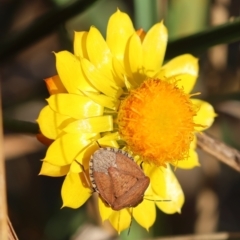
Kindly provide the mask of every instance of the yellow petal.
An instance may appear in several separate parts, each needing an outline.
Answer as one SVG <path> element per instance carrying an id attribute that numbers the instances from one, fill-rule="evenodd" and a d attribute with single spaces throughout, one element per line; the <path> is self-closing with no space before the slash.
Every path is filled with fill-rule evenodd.
<path id="1" fill-rule="evenodd" d="M 143 202 L 133 209 L 133 216 L 136 221 L 143 227 L 148 230 L 152 226 L 156 219 L 156 210 L 154 201 L 152 201 L 144 200 Z"/>
<path id="2" fill-rule="evenodd" d="M 60 124 L 62 126 L 68 125 L 66 124 L 70 123 L 68 122 L 74 120 L 69 117 L 70 116 L 65 116 L 55 112 L 48 106 L 45 106 L 41 111 L 38 117 L 37 121 L 39 125 L 41 133 L 45 136 L 50 139 L 56 139 L 59 134 L 61 133 L 61 129 L 59 128 Z"/>
<path id="3" fill-rule="evenodd" d="M 152 188 L 157 195 L 161 198 L 166 199 L 166 182 L 164 173 L 165 169 L 164 167 L 156 167 L 155 165 L 145 164 L 144 164 L 143 168 L 145 173 L 150 179 L 151 184 Z M 147 196 L 146 196 L 147 198 L 149 197 Z"/>
<path id="4" fill-rule="evenodd" d="M 124 87 L 124 77 L 123 77 L 126 73 L 124 68 L 123 66 L 123 62 L 121 62 L 114 56 L 113 55 L 112 64 L 113 70 L 115 78 L 115 81 L 118 81 L 118 86 L 123 87 Z"/>
<path id="5" fill-rule="evenodd" d="M 55 53 L 56 59 L 56 65 L 57 71 L 62 82 L 65 87 L 69 93 L 80 94 L 81 94 L 81 91 L 90 91 L 97 92 L 97 90 L 91 85 L 83 74 L 79 59 L 68 51 L 62 51 L 58 53 Z"/>
<path id="6" fill-rule="evenodd" d="M 122 63 L 125 51 L 125 49 L 126 45 L 129 38 L 134 32 L 135 31 L 133 27 L 132 22 L 128 15 L 124 13 L 119 10 L 117 10 L 110 18 L 108 23 L 107 30 L 107 34 L 106 41 L 113 55 Z"/>
<path id="7" fill-rule="evenodd" d="M 90 62 L 94 64 L 96 68 L 100 70 L 105 76 L 112 78 L 112 71 L 111 73 L 112 65 L 112 55 L 110 50 L 107 44 L 98 29 L 94 27 L 91 27 L 87 37 L 86 48 L 87 46 L 87 51 Z"/>
<path id="8" fill-rule="evenodd" d="M 82 31 L 80 32 L 74 32 L 74 55 L 80 58 L 88 58 L 86 47 L 86 41 L 88 33 L 89 32 Z"/>
<path id="9" fill-rule="evenodd" d="M 102 220 L 103 221 L 107 220 L 113 212 L 112 208 L 105 205 L 105 204 L 99 196 L 98 201 L 98 203 L 100 215 Z"/>
<path id="10" fill-rule="evenodd" d="M 112 133 L 108 133 L 104 134 L 104 136 L 100 139 L 111 140 L 120 140 L 121 138 L 119 134 L 119 132 L 116 132 Z"/>
<path id="11" fill-rule="evenodd" d="M 168 35 L 167 30 L 162 21 L 161 23 L 155 24 L 147 33 L 143 41 L 142 47 L 143 49 L 143 67 L 144 71 L 147 76 L 152 77 L 158 72 L 161 67 L 164 57 L 166 49 Z"/>
<path id="12" fill-rule="evenodd" d="M 177 84 L 178 88 L 182 89 L 182 87 L 185 93 L 190 93 L 192 90 L 195 84 L 198 77 L 199 76 L 195 76 L 188 74 L 183 74 L 181 75 L 176 75 L 175 79 L 177 80 Z"/>
<path id="13" fill-rule="evenodd" d="M 135 80 L 137 79 L 133 78 L 127 78 L 125 75 L 124 77 L 124 82 L 126 87 L 129 92 L 132 90 L 133 90 L 139 86 L 139 84 L 137 84 Z"/>
<path id="14" fill-rule="evenodd" d="M 142 46 L 141 41 L 139 37 L 135 32 L 131 37 L 129 42 L 127 45 L 125 57 L 125 67 L 127 71 L 128 76 L 133 77 L 135 81 L 139 84 L 143 81 L 146 77 L 142 75 L 143 71 L 142 70 L 142 63 L 143 59 Z"/>
<path id="15" fill-rule="evenodd" d="M 91 156 L 95 151 L 99 149 L 99 146 L 96 141 L 93 141 L 92 143 L 85 148 L 77 155 L 76 160 L 79 163 L 83 166 L 85 170 L 88 169 L 89 169 L 89 161 L 91 157 Z"/>
<path id="16" fill-rule="evenodd" d="M 156 201 L 155 204 L 164 212 L 168 214 L 172 214 L 177 212 L 180 213 L 181 211 L 182 206 L 184 202 L 184 195 L 180 185 L 177 179 L 171 169 L 169 165 L 166 167 L 168 168 L 162 169 L 164 176 L 166 184 L 166 190 L 165 195 L 166 199 L 164 200 L 171 200 L 168 202 L 160 202 Z M 157 188 L 154 188 L 154 192 L 156 189 Z M 151 181 L 152 185 L 154 184 Z"/>
<path id="17" fill-rule="evenodd" d="M 48 149 L 46 156 L 43 161 L 46 161 L 54 165 L 59 166 L 64 166 L 72 163 L 81 150 L 86 146 L 91 143 L 91 141 L 84 138 L 83 134 L 65 134 L 53 142 Z"/>
<path id="18" fill-rule="evenodd" d="M 107 77 L 104 73 L 96 68 L 91 62 L 86 59 L 81 59 L 81 62 L 82 68 L 86 76 L 93 86 L 99 91 L 110 97 L 117 98 L 123 93 L 122 89 L 117 86 L 116 83 L 113 82 L 113 77 L 111 78 Z"/>
<path id="19" fill-rule="evenodd" d="M 189 155 L 188 159 L 180 160 L 174 165 L 178 168 L 187 169 L 192 169 L 192 168 L 200 166 L 199 159 L 198 161 L 198 156 L 197 152 L 193 149 L 190 149 L 189 151 Z"/>
<path id="20" fill-rule="evenodd" d="M 76 132 L 83 133 L 101 132 L 112 131 L 113 129 L 113 119 L 111 115 L 105 115 L 103 116 L 95 117 L 84 119 L 79 120 L 71 123 L 65 128 L 64 129 L 65 132 L 70 133 L 78 133 Z"/>
<path id="21" fill-rule="evenodd" d="M 69 116 L 73 118 L 78 119 L 90 117 L 99 116 L 103 114 L 103 107 L 90 99 L 89 97 L 72 94 L 56 94 L 47 99 L 48 102 L 50 107 L 56 112 L 58 112 L 64 115 Z"/>
<path id="22" fill-rule="evenodd" d="M 116 133 L 108 133 L 106 134 L 101 138 L 97 140 L 100 146 L 103 147 L 110 147 L 119 148 L 119 146 L 117 140 L 120 140 L 120 137 L 118 132 L 114 132 Z"/>
<path id="23" fill-rule="evenodd" d="M 165 77 L 167 78 L 171 77 L 175 77 L 176 80 L 182 80 L 177 83 L 179 87 L 183 87 L 186 93 L 192 92 L 191 91 L 195 84 L 196 80 L 198 76 L 199 68 L 198 59 L 193 56 L 189 54 L 184 54 L 174 58 L 162 67 L 160 73 L 155 77 L 162 79 Z"/>
<path id="24" fill-rule="evenodd" d="M 194 105 L 196 105 L 199 109 L 198 113 L 197 111 L 197 116 L 194 117 L 194 123 L 202 125 L 204 127 L 195 127 L 195 130 L 198 131 L 202 131 L 210 127 L 214 121 L 215 116 L 216 118 L 216 113 L 215 113 L 213 108 L 211 104 L 202 100 L 196 99 L 191 99 Z"/>
<path id="25" fill-rule="evenodd" d="M 161 71 L 164 70 L 164 73 L 165 77 L 170 77 L 175 76 L 181 74 L 189 74 L 194 76 L 198 76 L 199 67 L 198 63 L 198 59 L 193 56 L 194 55 L 188 54 L 184 54 L 179 56 L 178 56 L 169 61 L 168 63 L 163 65 Z"/>
<path id="26" fill-rule="evenodd" d="M 200 166 L 200 165 L 197 152 L 195 151 L 197 142 L 197 139 L 195 135 L 194 136 L 193 140 L 190 145 L 189 155 L 188 159 L 187 159 L 176 161 L 176 164 L 172 163 L 172 165 L 178 168 L 187 169 L 192 169 L 192 168 Z"/>
<path id="27" fill-rule="evenodd" d="M 197 145 L 197 138 L 195 134 L 193 140 L 190 145 L 190 149 L 191 149 L 195 150 Z"/>
<path id="28" fill-rule="evenodd" d="M 70 169 L 69 170 L 74 173 L 79 173 L 84 171 L 84 169 L 83 168 L 77 160 L 76 160 L 72 162 L 70 166 Z"/>
<path id="29" fill-rule="evenodd" d="M 65 176 L 69 171 L 69 165 L 61 166 L 56 166 L 51 164 L 47 162 L 44 162 L 43 160 L 42 165 L 39 175 L 44 175 L 48 176 L 55 177 Z"/>
<path id="30" fill-rule="evenodd" d="M 86 201 L 91 195 L 92 193 L 89 187 L 87 186 L 86 186 L 84 177 L 83 173 L 79 174 L 77 173 L 73 173 L 69 172 L 66 177 L 63 183 L 61 193 L 63 201 L 63 206 L 61 207 L 66 207 L 77 208 L 83 205 Z"/>
<path id="31" fill-rule="evenodd" d="M 112 225 L 116 230 L 119 233 L 124 230 L 130 227 L 131 219 L 131 215 L 128 208 L 126 208 L 119 211 L 113 211 L 113 212 L 109 218 L 109 220 Z"/>
<path id="32" fill-rule="evenodd" d="M 113 98 L 102 94 L 99 94 L 91 92 L 83 92 L 84 94 L 85 95 L 97 103 L 105 107 L 115 110 L 117 109 L 119 104 L 119 100 Z"/>
<path id="33" fill-rule="evenodd" d="M 113 140 L 99 139 L 98 142 L 101 147 L 108 147 L 119 148 L 119 145 L 117 141 Z"/>
<path id="34" fill-rule="evenodd" d="M 67 91 L 60 79 L 58 75 L 55 75 L 55 76 L 45 79 L 44 79 L 46 83 L 48 90 L 48 91 L 50 95 L 60 93 L 66 93 Z"/>

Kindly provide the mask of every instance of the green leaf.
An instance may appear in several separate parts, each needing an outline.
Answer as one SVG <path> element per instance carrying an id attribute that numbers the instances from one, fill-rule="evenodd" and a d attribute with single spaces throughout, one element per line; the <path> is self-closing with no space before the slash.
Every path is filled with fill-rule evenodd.
<path id="1" fill-rule="evenodd" d="M 140 0 L 134 0 L 134 4 L 135 20 L 135 25 L 136 29 L 142 28 L 146 31 L 148 31 L 151 27 L 153 25 L 158 22 L 158 14 L 157 1 L 155 0 L 144 0 L 138 1 Z"/>
<path id="2" fill-rule="evenodd" d="M 168 60 L 178 55 L 185 53 L 190 53 L 196 55 L 205 51 L 209 48 L 219 44 L 235 42 L 235 41 L 240 40 L 240 18 L 236 18 L 235 20 L 219 26 L 210 28 L 204 31 L 185 37 L 174 40 L 170 40 L 168 43 L 167 50 L 165 56 L 165 60 Z"/>
<path id="3" fill-rule="evenodd" d="M 69 19 L 82 12 L 92 5 L 94 3 L 98 0 L 78 0 L 55 8 L 34 20 L 32 23 L 19 33 L 9 36 L 0 42 L 0 61 L 5 61 L 6 58 L 10 56 L 32 44 L 47 35 L 54 31 L 58 26 L 62 24 Z"/>
<path id="4" fill-rule="evenodd" d="M 16 133 L 25 133 L 36 134 L 40 133 L 38 124 L 36 123 L 25 121 L 20 120 L 12 119 L 3 118 L 3 127 L 5 131 L 7 130 Z"/>

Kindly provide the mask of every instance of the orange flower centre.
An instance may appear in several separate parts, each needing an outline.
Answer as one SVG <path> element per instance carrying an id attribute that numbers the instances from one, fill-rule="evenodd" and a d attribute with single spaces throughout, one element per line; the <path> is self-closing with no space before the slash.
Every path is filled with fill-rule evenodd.
<path id="1" fill-rule="evenodd" d="M 176 86 L 176 82 L 163 81 L 158 79 L 149 79 L 144 81 L 140 87 L 135 90 L 131 91 L 130 95 L 123 101 L 120 107 L 118 117 L 119 131 L 123 139 L 134 154 L 140 155 L 143 160 L 154 163 L 159 166 L 169 162 L 173 162 L 187 158 L 191 142 L 194 136 L 194 125 L 193 118 L 196 114 L 196 109 L 190 100 L 190 96 Z"/>

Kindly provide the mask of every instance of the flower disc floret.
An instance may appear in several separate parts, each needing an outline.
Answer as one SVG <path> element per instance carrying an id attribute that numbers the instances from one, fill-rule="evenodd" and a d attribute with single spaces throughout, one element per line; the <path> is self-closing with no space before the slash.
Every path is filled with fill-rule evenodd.
<path id="1" fill-rule="evenodd" d="M 165 165 L 165 163 L 188 158 L 189 148 L 194 136 L 194 123 L 193 118 L 196 114 L 196 108 L 191 102 L 189 94 L 185 94 L 184 91 L 176 86 L 176 81 L 171 81 L 155 79 L 148 79 L 138 88 L 132 91 L 126 99 L 122 103 L 119 110 L 118 122 L 119 124 L 119 130 L 122 137 L 126 142 L 130 149 L 136 154 L 141 156 L 143 160 L 149 161 L 157 165 Z"/>

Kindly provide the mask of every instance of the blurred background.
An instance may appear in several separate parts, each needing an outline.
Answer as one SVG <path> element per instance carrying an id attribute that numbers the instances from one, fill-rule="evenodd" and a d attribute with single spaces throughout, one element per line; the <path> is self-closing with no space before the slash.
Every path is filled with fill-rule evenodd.
<path id="1" fill-rule="evenodd" d="M 63 178 L 52 178 L 44 176 L 38 176 L 41 166 L 41 160 L 45 156 L 46 148 L 37 141 L 35 136 L 18 134 L 5 129 L 5 141 L 4 145 L 6 164 L 7 192 L 9 217 L 20 240 L 78 240 L 141 239 L 162 236 L 203 233 L 210 233 L 223 231 L 240 232 L 240 174 L 226 166 L 207 154 L 199 150 L 201 166 L 190 171 L 177 169 L 176 174 L 182 186 L 186 199 L 181 214 L 166 215 L 158 210 L 157 220 L 149 233 L 133 221 L 129 237 L 126 230 L 119 237 L 107 222 L 102 224 L 100 218 L 96 213 L 96 201 L 94 197 L 82 207 L 76 210 L 67 208 L 60 209 L 62 204 L 60 192 Z M 147 31 L 152 24 L 163 19 L 169 31 L 169 38 L 174 39 L 198 32 L 209 27 L 225 23 L 240 14 L 240 0 L 234 0 L 99 0 L 83 11 L 79 4 L 78 14 L 60 24 L 39 40 L 32 43 L 31 39 L 37 38 L 38 34 L 47 30 L 48 26 L 30 31 L 27 38 L 21 39 L 15 38 L 22 31 L 40 17 L 57 8 L 61 8 L 73 2 L 66 0 L 0 0 L 0 75 L 3 111 L 4 117 L 35 122 L 42 107 L 46 105 L 45 99 L 48 95 L 43 79 L 56 74 L 55 61 L 52 51 L 72 50 L 73 31 L 89 30 L 90 25 L 95 25 L 105 37 L 106 26 L 109 16 L 116 11 L 117 7 L 130 15 L 136 28 L 142 27 Z M 218 115 L 213 126 L 207 131 L 211 135 L 240 150 L 240 41 L 227 45 L 219 45 L 208 50 L 197 56 L 200 60 L 200 74 L 198 83 L 193 92 L 201 92 L 201 98 L 210 102 L 214 107 Z M 17 41 L 26 46 L 19 49 L 14 47 Z M 59 14 L 54 20 L 58 20 L 65 16 Z M 149 9 L 153 9 L 152 14 L 149 14 Z"/>

